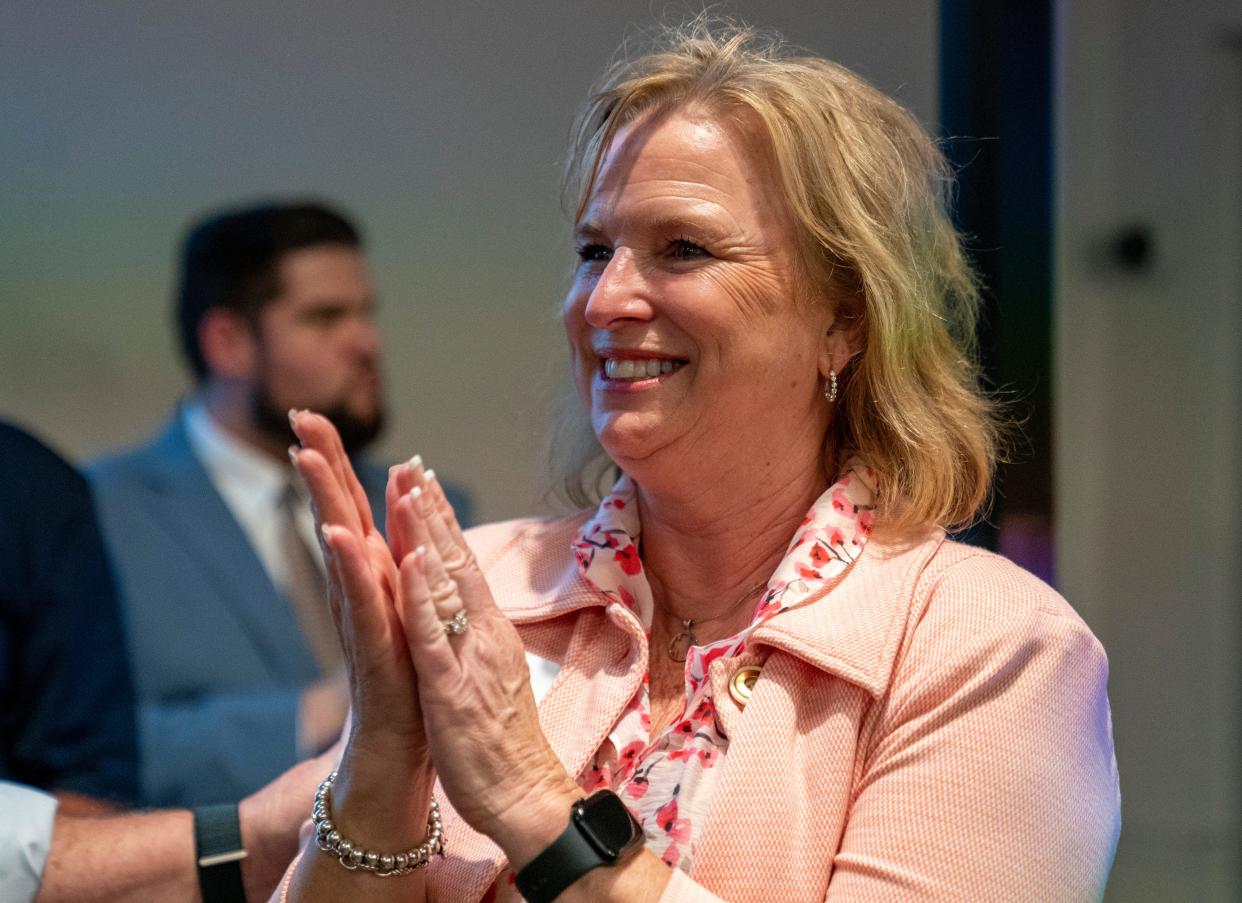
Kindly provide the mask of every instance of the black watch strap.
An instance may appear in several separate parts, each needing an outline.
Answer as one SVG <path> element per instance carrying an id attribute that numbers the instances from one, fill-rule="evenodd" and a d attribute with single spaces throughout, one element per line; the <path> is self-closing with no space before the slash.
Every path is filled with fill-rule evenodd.
<path id="1" fill-rule="evenodd" d="M 579 878 L 594 868 L 608 863 L 580 831 L 572 819 L 561 836 L 524 867 L 517 876 L 516 883 L 518 889 L 527 903 L 550 903 Z"/>
<path id="2" fill-rule="evenodd" d="M 237 804 L 220 804 L 194 809 L 194 829 L 199 883 L 204 903 L 246 903 L 240 861 L 247 856 L 242 844 Z"/>
<path id="3" fill-rule="evenodd" d="M 600 790 L 588 798 L 578 800 L 571 809 L 568 826 L 554 842 L 528 863 L 516 876 L 516 887 L 528 903 L 550 903 L 579 878 L 596 867 L 615 864 L 635 852 L 642 846 L 643 828 L 616 794 L 608 790 Z"/>

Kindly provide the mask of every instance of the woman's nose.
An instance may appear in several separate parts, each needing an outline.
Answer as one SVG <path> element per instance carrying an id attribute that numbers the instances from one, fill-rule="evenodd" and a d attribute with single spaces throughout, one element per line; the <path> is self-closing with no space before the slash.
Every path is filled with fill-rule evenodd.
<path id="1" fill-rule="evenodd" d="M 592 287 L 587 300 L 584 314 L 587 322 L 592 328 L 607 329 L 626 322 L 651 320 L 654 314 L 649 285 L 634 257 L 626 249 L 618 249 L 607 263 Z"/>

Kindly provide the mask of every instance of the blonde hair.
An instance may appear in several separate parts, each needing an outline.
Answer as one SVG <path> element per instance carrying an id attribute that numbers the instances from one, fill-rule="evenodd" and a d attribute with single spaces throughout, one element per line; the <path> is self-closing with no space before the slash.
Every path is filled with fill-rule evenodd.
<path id="1" fill-rule="evenodd" d="M 840 471 L 843 454 L 855 454 L 880 474 L 877 527 L 901 533 L 935 524 L 950 528 L 967 524 L 987 500 L 1001 435 L 995 404 L 980 391 L 975 327 L 979 305 L 978 286 L 948 212 L 953 180 L 949 165 L 917 120 L 896 102 L 839 64 L 794 52 L 778 36 L 701 17 L 684 26 L 664 29 L 653 52 L 610 65 L 576 122 L 564 182 L 565 201 L 576 223 L 585 210 L 605 151 L 621 126 L 641 116 L 693 105 L 723 113 L 747 108 L 766 130 L 779 182 L 799 234 L 800 267 L 814 300 L 834 306 L 837 323 L 855 331 L 860 349 L 840 376 L 840 395 L 825 444 L 825 470 L 830 476 Z M 563 425 L 554 450 L 561 458 L 560 489 L 576 505 L 597 501 L 608 463 L 599 446 L 583 437 L 579 425 Z"/>

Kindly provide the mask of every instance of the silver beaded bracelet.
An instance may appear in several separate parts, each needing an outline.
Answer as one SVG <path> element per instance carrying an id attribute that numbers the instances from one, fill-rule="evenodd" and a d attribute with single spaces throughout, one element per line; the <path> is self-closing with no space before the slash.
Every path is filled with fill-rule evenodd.
<path id="1" fill-rule="evenodd" d="M 395 854 L 384 854 L 363 848 L 342 836 L 331 819 L 330 792 L 338 773 L 333 770 L 318 787 L 311 813 L 316 833 L 316 844 L 320 850 L 337 856 L 342 866 L 349 870 L 363 869 L 381 877 L 398 877 L 428 866 L 432 854 L 444 855 L 444 840 L 439 805 L 433 798 L 429 814 L 427 839 L 418 847 Z"/>

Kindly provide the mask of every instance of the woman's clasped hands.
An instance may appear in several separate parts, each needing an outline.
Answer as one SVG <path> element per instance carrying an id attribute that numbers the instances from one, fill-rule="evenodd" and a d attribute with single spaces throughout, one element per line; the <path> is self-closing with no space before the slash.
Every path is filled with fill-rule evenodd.
<path id="1" fill-rule="evenodd" d="M 417 458 L 391 469 L 386 493 L 386 540 L 373 521 L 367 499 L 331 423 L 310 411 L 292 411 L 289 418 L 302 446 L 289 451 L 314 501 L 329 581 L 329 595 L 349 674 L 352 716 L 347 743 L 334 791 L 334 820 L 341 832 L 376 847 L 419 844 L 420 836 L 386 836 L 388 831 L 420 831 L 426 820 L 435 777 L 455 809 L 472 828 L 492 838 L 519 867 L 559 834 L 571 803 L 582 794 L 548 745 L 540 727 L 521 640 L 499 608 L 435 475 Z"/>

